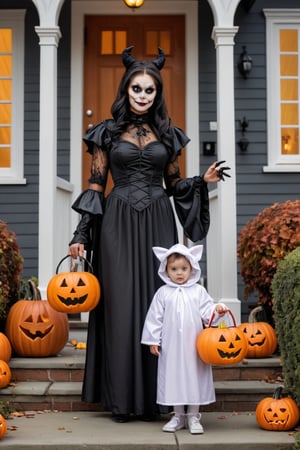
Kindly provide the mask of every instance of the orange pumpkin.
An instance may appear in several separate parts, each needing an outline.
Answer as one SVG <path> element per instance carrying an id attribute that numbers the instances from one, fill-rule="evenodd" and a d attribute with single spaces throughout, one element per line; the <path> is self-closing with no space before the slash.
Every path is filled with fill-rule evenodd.
<path id="1" fill-rule="evenodd" d="M 282 397 L 282 386 L 276 388 L 273 397 L 266 397 L 259 402 L 256 409 L 256 419 L 259 426 L 265 430 L 276 431 L 287 431 L 293 429 L 298 423 L 300 419 L 300 412 L 296 402 L 292 398 L 286 397 Z"/>
<path id="2" fill-rule="evenodd" d="M 3 438 L 7 431 L 7 424 L 5 419 L 3 415 L 1 413 L 0 415 L 0 441 Z"/>
<path id="3" fill-rule="evenodd" d="M 245 357 L 247 350 L 247 341 L 243 333 L 236 325 L 234 317 L 231 311 L 228 311 L 233 321 L 234 327 L 228 327 L 223 323 L 217 328 L 211 326 L 213 320 L 215 315 L 214 312 L 207 328 L 201 331 L 198 336 L 196 344 L 198 353 L 200 357 L 205 363 L 215 365 L 230 365 L 238 363 Z"/>
<path id="4" fill-rule="evenodd" d="M 27 300 L 23 299 L 16 302 L 10 309 L 6 322 L 5 332 L 11 343 L 13 349 L 18 356 L 33 357 L 43 357 L 56 355 L 63 349 L 68 340 L 69 330 L 68 318 L 66 314 L 55 311 L 51 306 L 47 300 L 41 300 L 38 289 L 34 297 L 39 297 L 32 300 Z"/>
<path id="5" fill-rule="evenodd" d="M 244 323 L 239 326 L 245 335 L 247 339 L 248 344 L 248 348 L 246 356 L 248 358 L 262 358 L 267 357 L 273 354 L 277 347 L 277 339 L 275 331 L 273 327 L 269 323 L 260 321 L 258 322 L 255 321 L 257 311 L 261 308 L 259 307 L 251 311 L 249 318 L 249 322 Z"/>
<path id="6" fill-rule="evenodd" d="M 1 360 L 0 361 L 0 387 L 1 389 L 7 387 L 11 380 L 11 371 L 9 366 L 5 361 Z"/>
<path id="7" fill-rule="evenodd" d="M 83 271 L 74 271 L 58 273 L 61 263 L 70 256 L 68 255 L 61 260 L 56 269 L 56 275 L 53 276 L 49 282 L 47 288 L 47 297 L 49 302 L 53 308 L 59 311 L 71 314 L 73 313 L 88 312 L 95 308 L 99 301 L 101 291 L 99 282 L 95 276 L 92 273 Z M 83 258 L 86 263 L 91 267 L 88 261 Z"/>
<path id="8" fill-rule="evenodd" d="M 7 337 L 4 333 L 0 332 L 0 360 L 3 360 L 7 362 L 11 359 L 12 349 L 9 339 Z"/>

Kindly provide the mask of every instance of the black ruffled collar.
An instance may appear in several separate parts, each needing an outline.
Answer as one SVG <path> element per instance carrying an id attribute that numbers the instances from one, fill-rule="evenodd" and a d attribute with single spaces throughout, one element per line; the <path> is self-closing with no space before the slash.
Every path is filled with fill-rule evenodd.
<path id="1" fill-rule="evenodd" d="M 149 121 L 149 115 L 148 113 L 142 114 L 136 114 L 132 112 L 131 111 L 129 115 L 129 119 L 130 123 L 132 123 L 136 125 L 139 125 L 150 122 Z"/>

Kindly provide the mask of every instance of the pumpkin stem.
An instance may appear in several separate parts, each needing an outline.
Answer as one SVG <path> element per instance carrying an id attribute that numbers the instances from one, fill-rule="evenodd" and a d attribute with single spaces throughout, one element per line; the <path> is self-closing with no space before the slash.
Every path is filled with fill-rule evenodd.
<path id="1" fill-rule="evenodd" d="M 32 279 L 25 280 L 21 280 L 20 297 L 20 299 L 33 300 L 41 300 L 41 294 L 34 279 L 30 278 Z"/>
<path id="2" fill-rule="evenodd" d="M 277 400 L 281 399 L 282 396 L 283 386 L 280 386 L 276 388 L 274 392 L 273 397 L 276 401 Z"/>
<path id="3" fill-rule="evenodd" d="M 251 310 L 251 311 L 249 315 L 248 320 L 249 323 L 253 323 L 258 322 L 257 318 L 257 314 L 263 310 L 263 308 L 262 306 L 258 306 Z"/>

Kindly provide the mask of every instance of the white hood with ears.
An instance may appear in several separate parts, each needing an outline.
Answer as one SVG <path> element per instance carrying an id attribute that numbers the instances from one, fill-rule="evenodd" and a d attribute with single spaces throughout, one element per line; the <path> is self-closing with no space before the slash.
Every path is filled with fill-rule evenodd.
<path id="1" fill-rule="evenodd" d="M 189 248 L 181 244 L 174 244 L 171 248 L 167 249 L 162 247 L 153 247 L 153 251 L 156 256 L 160 262 L 158 274 L 163 281 L 168 285 L 172 286 L 177 287 L 178 285 L 171 281 L 166 272 L 167 259 L 171 254 L 176 253 L 183 255 L 190 263 L 192 267 L 192 271 L 189 280 L 181 287 L 188 287 L 193 285 L 199 281 L 201 275 L 201 271 L 199 263 L 203 252 L 203 245 L 197 245 Z"/>

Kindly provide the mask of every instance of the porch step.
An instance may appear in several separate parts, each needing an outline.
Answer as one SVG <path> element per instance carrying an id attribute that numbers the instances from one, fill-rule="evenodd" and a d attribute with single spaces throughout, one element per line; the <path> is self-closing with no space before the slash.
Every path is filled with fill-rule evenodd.
<path id="1" fill-rule="evenodd" d="M 93 411 L 103 411 L 102 405 L 85 403 L 81 401 L 81 392 L 85 360 L 85 350 L 76 350 L 69 342 L 58 356 L 43 358 L 27 358 L 13 357 L 9 363 L 12 374 L 11 384 L 6 388 L 0 390 L 0 398 L 12 404 L 19 410 L 24 410 Z M 214 379 L 217 402 L 202 409 L 206 411 L 254 411 L 259 400 L 266 396 L 271 396 L 281 376 L 280 358 L 273 356 L 269 358 L 246 360 L 237 365 L 231 366 L 213 367 Z"/>

